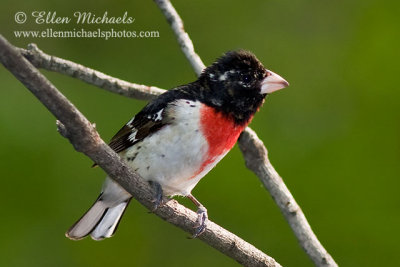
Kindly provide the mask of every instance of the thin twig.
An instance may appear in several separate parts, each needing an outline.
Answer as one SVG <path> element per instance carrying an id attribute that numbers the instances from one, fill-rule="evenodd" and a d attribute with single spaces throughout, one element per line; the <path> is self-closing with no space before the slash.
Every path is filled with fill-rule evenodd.
<path id="1" fill-rule="evenodd" d="M 0 62 L 40 100 L 59 121 L 57 123 L 59 131 L 63 136 L 69 139 L 77 151 L 83 152 L 94 161 L 112 178 L 142 204 L 149 209 L 153 208 L 152 197 L 153 193 L 147 183 L 128 167 L 112 149 L 102 140 L 94 127 L 74 106 L 67 98 L 58 91 L 56 87 L 52 84 L 25 58 L 21 54 L 19 50 L 11 45 L 4 37 L 0 35 Z M 209 220 L 206 231 L 198 238 L 245 266 L 280 266 L 275 260 L 240 238 Z M 155 211 L 156 215 L 187 232 L 192 233 L 195 226 L 197 217 L 196 213 L 180 205 L 176 200 L 171 200 Z"/>
<path id="2" fill-rule="evenodd" d="M 163 13 L 170 25 L 183 52 L 190 63 L 196 74 L 198 77 L 206 66 L 204 64 L 196 52 L 195 52 L 193 44 L 187 33 L 184 29 L 183 22 L 175 9 L 169 1 L 161 0 L 154 0 Z"/>
<path id="3" fill-rule="evenodd" d="M 317 266 L 338 266 L 319 241 L 313 232 L 304 214 L 280 176 L 273 167 L 268 158 L 268 153 L 263 143 L 258 137 L 254 131 L 249 128 L 247 128 L 241 135 L 238 143 L 246 162 L 246 166 L 256 174 L 267 189 L 280 209 L 296 236 L 299 242 L 305 251 Z"/>
<path id="4" fill-rule="evenodd" d="M 20 48 L 21 53 L 36 67 L 64 74 L 71 77 L 76 78 L 82 81 L 121 95 L 138 99 L 149 100 L 164 92 L 165 90 L 152 86 L 149 86 L 132 83 L 112 77 L 103 73 L 68 60 L 49 55 L 40 50 L 35 44 L 29 44 L 27 50 Z"/>
<path id="5" fill-rule="evenodd" d="M 242 134 L 238 143 L 241 149 L 246 162 L 247 167 L 255 173 L 269 192 L 274 200 L 277 204 L 296 236 L 300 244 L 307 254 L 317 266 L 337 266 L 330 254 L 326 251 L 313 232 L 304 214 L 279 175 L 268 160 L 267 151 L 261 140 L 257 136 L 249 127 Z M 184 53 L 193 67 L 195 72 L 199 75 L 204 66 L 201 60 L 194 50 L 193 44 L 189 36 L 183 29 L 183 23 L 179 15 L 169 0 L 154 0 L 161 10 L 172 28 L 181 47 Z M 191 54 L 187 52 L 186 47 L 190 47 Z"/>

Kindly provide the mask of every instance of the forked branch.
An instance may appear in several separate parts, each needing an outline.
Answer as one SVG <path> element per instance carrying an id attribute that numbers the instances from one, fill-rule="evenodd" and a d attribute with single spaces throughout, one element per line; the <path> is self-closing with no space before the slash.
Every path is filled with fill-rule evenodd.
<path id="1" fill-rule="evenodd" d="M 52 102 L 51 93 L 58 97 L 64 98 L 50 82 L 19 55 L 18 51 L 36 67 L 64 74 L 112 92 L 129 97 L 148 100 L 166 91 L 156 87 L 131 83 L 113 77 L 73 62 L 49 55 L 38 49 L 36 45 L 32 44 L 28 46 L 28 50 L 13 47 L 1 37 L 1 60 L 4 65 L 11 67 L 10 71 L 34 93 L 41 91 L 42 96 L 37 96 L 61 122 L 58 127 L 62 134 L 68 138 L 77 150 L 83 152 L 95 161 L 113 178 L 118 182 L 140 202 L 147 207 L 151 207 L 149 201 L 151 194 L 147 185 L 121 161 L 117 155 L 102 141 L 98 134 L 92 126 L 67 99 L 63 99 L 66 110 L 60 109 L 58 101 Z M 247 128 L 242 134 L 238 142 L 248 168 L 254 172 L 269 192 L 288 222 L 304 250 L 317 266 L 338 266 L 319 241 L 313 232 L 304 214 L 279 175 L 269 161 L 266 148 L 253 130 Z M 280 266 L 274 260 L 243 240 L 210 221 L 207 226 L 207 231 L 199 238 L 207 243 L 246 266 Z M 192 41 L 184 29 L 182 20 L 172 5 L 169 0 L 154 0 L 170 23 L 181 48 L 198 76 L 205 66 L 195 51 Z M 166 206 L 159 209 L 155 214 L 188 232 L 192 231 L 196 216 L 193 212 L 180 205 L 175 201 L 170 201 Z M 33 75 L 31 81 L 27 79 L 27 73 Z M 12 57 L 15 62 L 9 66 Z M 57 106 L 59 113 L 53 108 Z"/>
<path id="2" fill-rule="evenodd" d="M 153 206 L 152 199 L 153 193 L 148 185 L 137 173 L 133 172 L 107 144 L 102 140 L 94 127 L 65 96 L 61 94 L 53 84 L 43 75 L 21 54 L 20 50 L 16 48 L 0 35 L 0 60 L 3 65 L 38 98 L 59 121 L 57 123 L 59 131 L 64 137 L 68 138 L 77 151 L 84 153 L 94 161 L 112 178 L 117 182 L 137 200 L 150 210 Z M 209 220 L 205 232 L 197 238 L 201 240 L 242 264 L 246 266 L 280 266 L 275 260 L 240 238 Z M 185 231 L 192 234 L 196 224 L 197 214 L 172 199 L 153 213 Z"/>

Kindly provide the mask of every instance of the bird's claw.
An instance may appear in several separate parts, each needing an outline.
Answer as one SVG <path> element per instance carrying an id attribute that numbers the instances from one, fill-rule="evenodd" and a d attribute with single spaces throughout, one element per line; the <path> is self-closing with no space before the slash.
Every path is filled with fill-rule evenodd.
<path id="1" fill-rule="evenodd" d="M 160 206 L 164 205 L 164 201 L 162 200 L 162 196 L 161 198 L 157 197 L 156 197 L 150 202 L 154 203 L 153 208 L 152 207 L 151 212 L 153 212 L 159 208 Z"/>
<path id="2" fill-rule="evenodd" d="M 164 204 L 163 197 L 163 193 L 161 185 L 157 182 L 151 181 L 149 182 L 151 186 L 155 192 L 154 195 L 154 199 L 150 202 L 154 203 L 154 205 L 151 211 L 152 212 L 154 212 L 159 207 L 163 205 Z"/>
<path id="3" fill-rule="evenodd" d="M 194 228 L 195 228 L 195 233 L 193 234 L 193 238 L 196 238 L 204 232 L 206 228 L 206 224 L 208 220 L 208 216 L 207 211 L 204 207 L 200 207 L 197 212 L 198 217 L 197 218 L 196 224 Z"/>

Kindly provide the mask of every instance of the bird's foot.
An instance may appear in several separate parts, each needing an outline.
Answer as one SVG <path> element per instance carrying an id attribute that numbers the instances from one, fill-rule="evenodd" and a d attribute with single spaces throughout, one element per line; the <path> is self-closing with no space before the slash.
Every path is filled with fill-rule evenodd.
<path id="1" fill-rule="evenodd" d="M 206 224 L 208 220 L 208 215 L 207 210 L 204 206 L 200 206 L 198 210 L 197 211 L 197 215 L 198 215 L 195 227 L 195 233 L 193 234 L 193 238 L 196 238 L 204 232 L 206 228 Z"/>
<path id="2" fill-rule="evenodd" d="M 150 181 L 149 182 L 150 186 L 153 188 L 154 192 L 154 199 L 151 201 L 155 204 L 154 205 L 152 209 L 152 211 L 153 213 L 156 209 L 164 204 L 163 197 L 163 191 L 161 186 L 158 182 Z"/>

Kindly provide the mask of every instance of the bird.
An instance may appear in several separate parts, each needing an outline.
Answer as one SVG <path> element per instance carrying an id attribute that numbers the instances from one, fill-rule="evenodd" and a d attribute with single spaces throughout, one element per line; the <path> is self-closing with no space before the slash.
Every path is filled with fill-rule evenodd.
<path id="1" fill-rule="evenodd" d="M 163 204 L 163 197 L 184 196 L 191 200 L 197 207 L 197 220 L 193 237 L 197 237 L 205 231 L 208 219 L 207 209 L 190 193 L 197 184 L 232 148 L 238 139 L 241 132 L 245 129 L 264 102 L 266 96 L 289 85 L 287 81 L 277 74 L 265 68 L 252 52 L 240 49 L 226 52 L 213 63 L 204 69 L 196 81 L 168 90 L 151 101 L 119 130 L 111 140 L 109 146 L 136 172 L 154 189 L 154 210 Z M 104 183 L 100 194 L 89 210 L 66 232 L 66 236 L 73 240 L 79 240 L 89 235 L 95 240 L 101 240 L 113 236 L 124 212 L 130 202 L 132 196 L 108 176 Z"/>

